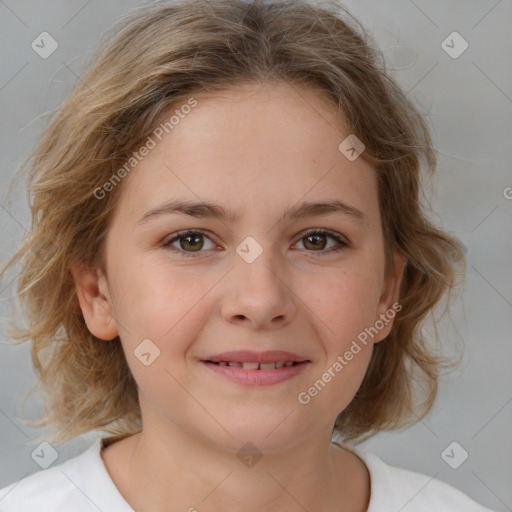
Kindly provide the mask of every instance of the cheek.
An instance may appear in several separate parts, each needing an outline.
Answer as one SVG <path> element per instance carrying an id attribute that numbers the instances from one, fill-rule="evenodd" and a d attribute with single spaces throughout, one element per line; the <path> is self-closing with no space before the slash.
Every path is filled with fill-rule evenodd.
<path id="1" fill-rule="evenodd" d="M 166 388 L 172 379 L 166 370 L 172 371 L 174 376 L 181 382 L 187 380 L 186 367 L 175 363 L 183 359 L 183 355 L 190 346 L 190 341 L 196 338 L 200 329 L 208 321 L 210 307 L 209 294 L 218 280 L 217 276 L 208 279 L 203 276 L 193 276 L 175 269 L 162 268 L 157 265 L 151 267 L 140 265 L 136 273 L 131 273 L 119 266 L 116 282 L 116 311 L 120 326 L 121 339 L 128 363 L 137 382 L 143 387 L 147 385 Z M 151 354 L 144 359 L 153 361 L 147 368 L 140 356 L 147 353 Z M 119 279 L 123 276 L 131 276 L 126 279 Z"/>
<path id="2" fill-rule="evenodd" d="M 315 375 L 312 381 L 306 385 L 297 396 L 297 401 L 301 406 L 311 408 L 308 412 L 310 417 L 319 418 L 329 417 L 333 419 L 348 406 L 357 392 L 366 373 L 372 352 L 372 346 L 368 344 L 368 346 L 360 345 L 356 354 L 350 350 L 337 352 L 327 366 Z M 352 354 L 350 360 L 346 357 L 348 353 Z"/>
<path id="3" fill-rule="evenodd" d="M 126 331 L 147 337 L 151 335 L 158 341 L 162 341 L 181 323 L 208 292 L 212 285 L 211 280 L 204 276 L 191 276 L 179 269 L 171 268 L 156 264 L 141 264 L 121 269 L 116 277 L 117 304 L 120 315 L 126 324 Z"/>
<path id="4" fill-rule="evenodd" d="M 309 306 L 325 324 L 326 339 L 331 340 L 329 344 L 342 347 L 348 343 L 363 330 L 374 323 L 380 293 L 379 272 L 375 269 L 336 269 L 324 278 L 315 281 L 316 285 L 309 281 L 309 286 L 304 282 L 304 290 L 308 289 L 308 293 L 302 292 L 300 297 L 308 297 L 306 301 Z"/>
<path id="5" fill-rule="evenodd" d="M 324 355 L 318 358 L 317 370 L 298 398 L 299 403 L 310 408 L 309 413 L 314 417 L 322 418 L 326 416 L 335 417 L 348 406 L 359 388 L 366 373 L 373 349 L 371 338 L 365 330 L 374 324 L 379 295 L 378 274 L 369 272 L 343 271 L 332 274 L 322 287 L 315 288 L 315 292 L 310 294 L 307 304 L 316 314 L 318 334 Z"/>
<path id="6" fill-rule="evenodd" d="M 168 272 L 141 273 L 123 283 L 118 292 L 118 297 L 122 297 L 120 307 L 121 311 L 120 320 L 124 326 L 121 338 L 124 352 L 130 369 L 137 384 L 147 398 L 161 400 L 171 409 L 186 400 L 183 388 L 189 386 L 189 377 L 186 365 L 181 364 L 191 340 L 197 336 L 198 329 L 204 322 L 204 308 L 202 300 L 213 284 L 202 280 L 192 281 L 177 272 L 172 273 Z"/>

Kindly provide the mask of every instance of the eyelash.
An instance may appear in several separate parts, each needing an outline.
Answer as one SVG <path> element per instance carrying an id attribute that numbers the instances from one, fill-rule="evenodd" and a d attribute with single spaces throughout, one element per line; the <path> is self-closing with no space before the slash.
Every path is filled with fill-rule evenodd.
<path id="1" fill-rule="evenodd" d="M 325 228 L 319 228 L 317 229 L 311 229 L 303 234 L 298 241 L 299 243 L 304 237 L 315 235 L 327 235 L 336 241 L 340 246 L 327 250 L 314 251 L 309 250 L 315 257 L 339 252 L 347 248 L 350 245 L 344 239 L 334 232 Z M 176 252 L 181 256 L 188 257 L 198 257 L 203 251 L 185 251 L 172 246 L 171 244 L 183 237 L 187 235 L 195 235 L 199 234 L 211 239 L 206 233 L 201 230 L 187 230 L 176 233 L 172 238 L 165 241 L 161 244 L 162 247 L 170 249 Z M 321 253 L 319 254 L 313 254 L 315 253 Z"/>

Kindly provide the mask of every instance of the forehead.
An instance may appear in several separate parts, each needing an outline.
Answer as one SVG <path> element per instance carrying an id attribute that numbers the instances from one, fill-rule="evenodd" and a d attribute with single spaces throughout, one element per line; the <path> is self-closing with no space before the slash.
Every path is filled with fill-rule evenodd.
<path id="1" fill-rule="evenodd" d="M 155 146 L 123 181 L 119 209 L 128 202 L 134 218 L 155 206 L 173 199 L 221 202 L 237 212 L 246 211 L 260 217 L 262 212 L 281 215 L 282 206 L 288 207 L 301 200 L 307 201 L 340 199 L 357 207 L 364 205 L 366 210 L 375 210 L 376 180 L 374 169 L 362 157 L 350 162 L 337 147 L 350 133 L 336 107 L 321 91 L 281 82 L 246 85 L 213 93 L 191 95 L 197 103 L 193 108 L 180 110 L 180 104 L 176 103 L 162 117 L 163 124 L 178 112 L 172 127 L 159 139 L 154 136 Z"/>

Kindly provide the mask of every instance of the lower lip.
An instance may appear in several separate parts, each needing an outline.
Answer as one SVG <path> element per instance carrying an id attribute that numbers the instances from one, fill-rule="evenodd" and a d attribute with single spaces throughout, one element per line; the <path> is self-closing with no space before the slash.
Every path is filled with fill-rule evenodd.
<path id="1" fill-rule="evenodd" d="M 202 361 L 202 363 L 216 373 L 225 377 L 235 382 L 246 385 L 255 386 L 262 386 L 274 384 L 290 379 L 304 371 L 309 362 L 303 362 L 296 365 L 267 370 L 246 370 L 240 367 L 222 366 L 212 363 Z"/>

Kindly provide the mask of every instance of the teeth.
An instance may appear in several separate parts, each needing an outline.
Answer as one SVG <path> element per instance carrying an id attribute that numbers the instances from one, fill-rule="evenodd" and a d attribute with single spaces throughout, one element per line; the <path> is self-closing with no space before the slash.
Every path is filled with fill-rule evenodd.
<path id="1" fill-rule="evenodd" d="M 244 369 L 249 370 L 257 370 L 259 366 L 259 363 L 257 362 L 244 362 L 242 365 Z"/>
<path id="2" fill-rule="evenodd" d="M 281 361 L 269 363 L 247 362 L 232 362 L 220 361 L 216 363 L 220 366 L 241 367 L 246 370 L 255 370 L 259 369 L 264 370 L 270 370 L 278 368 L 287 367 L 291 367 L 294 363 L 291 361 Z"/>

